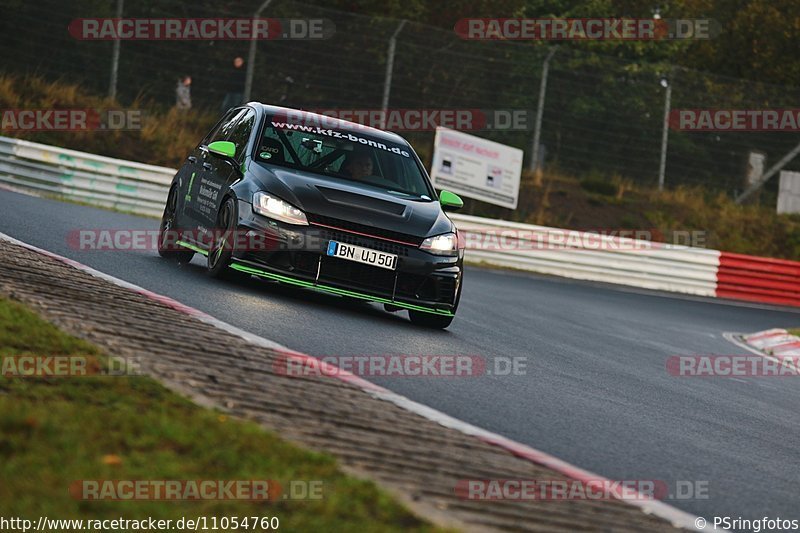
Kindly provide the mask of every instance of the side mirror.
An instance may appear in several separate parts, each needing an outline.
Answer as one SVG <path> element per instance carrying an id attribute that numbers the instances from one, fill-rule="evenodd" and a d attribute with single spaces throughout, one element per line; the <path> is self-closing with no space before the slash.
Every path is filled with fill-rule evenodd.
<path id="1" fill-rule="evenodd" d="M 235 155 L 236 151 L 236 147 L 234 143 L 229 141 L 215 141 L 208 145 L 209 152 L 223 157 L 233 159 Z"/>
<path id="2" fill-rule="evenodd" d="M 443 210 L 448 211 L 454 211 L 459 209 L 463 207 L 463 200 L 456 194 L 446 190 L 442 190 L 439 195 L 440 203 Z"/>

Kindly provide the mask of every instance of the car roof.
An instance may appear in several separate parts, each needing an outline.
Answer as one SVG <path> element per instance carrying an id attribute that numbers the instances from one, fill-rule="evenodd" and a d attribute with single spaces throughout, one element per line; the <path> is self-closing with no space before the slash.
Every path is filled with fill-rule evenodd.
<path id="1" fill-rule="evenodd" d="M 361 124 L 299 109 L 270 105 L 257 102 L 251 102 L 246 105 L 258 108 L 259 106 L 265 113 L 273 115 L 284 113 L 301 113 L 314 125 L 319 125 L 327 127 L 332 127 L 346 131 L 351 130 L 355 132 L 365 132 L 375 139 L 398 143 L 409 144 L 404 138 L 394 133 L 382 130 Z"/>

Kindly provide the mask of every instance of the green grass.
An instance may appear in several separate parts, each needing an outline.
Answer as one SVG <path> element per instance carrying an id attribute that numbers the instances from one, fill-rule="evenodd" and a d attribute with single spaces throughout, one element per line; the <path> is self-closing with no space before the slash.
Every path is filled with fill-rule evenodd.
<path id="1" fill-rule="evenodd" d="M 281 530 L 358 531 L 425 531 L 433 530 L 372 483 L 343 475 L 332 457 L 304 450 L 286 442 L 253 423 L 235 420 L 218 412 L 200 408 L 147 377 L 75 377 L 22 378 L 0 376 L 0 516 L 36 519 L 42 515 L 52 518 L 85 518 L 174 519 L 202 516 L 279 516 Z M 290 480 L 322 480 L 322 500 L 281 500 L 270 502 L 220 501 L 79 501 L 69 495 L 69 486 L 74 480 L 194 480 L 205 479 L 240 480 L 277 480 L 285 488 Z M 85 355 L 101 367 L 108 361 L 96 347 L 66 335 L 18 303 L 0 298 L 0 358 L 22 355 Z"/>
<path id="2" fill-rule="evenodd" d="M 610 182 L 600 179 L 592 178 L 588 178 L 580 181 L 580 186 L 585 190 L 591 193 L 595 193 L 604 196 L 610 196 L 612 197 L 616 195 L 618 190 L 617 186 Z"/>
<path id="3" fill-rule="evenodd" d="M 800 336 L 800 328 L 795 328 L 791 329 L 787 329 L 788 333 L 792 335 Z"/>

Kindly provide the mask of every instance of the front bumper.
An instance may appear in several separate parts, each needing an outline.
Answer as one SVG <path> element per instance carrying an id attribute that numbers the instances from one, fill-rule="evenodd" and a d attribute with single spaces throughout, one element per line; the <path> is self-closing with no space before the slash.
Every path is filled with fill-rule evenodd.
<path id="1" fill-rule="evenodd" d="M 240 271 L 286 283 L 356 298 L 390 304 L 403 308 L 451 316 L 455 310 L 462 276 L 463 256 L 453 257 L 437 256 L 420 250 L 417 243 L 403 243 L 337 226 L 332 222 L 324 225 L 312 223 L 308 226 L 289 225 L 253 213 L 249 203 L 239 202 L 239 231 L 264 245 L 234 251 L 231 267 Z M 398 265 L 395 271 L 328 256 L 326 251 L 330 239 L 398 255 Z"/>

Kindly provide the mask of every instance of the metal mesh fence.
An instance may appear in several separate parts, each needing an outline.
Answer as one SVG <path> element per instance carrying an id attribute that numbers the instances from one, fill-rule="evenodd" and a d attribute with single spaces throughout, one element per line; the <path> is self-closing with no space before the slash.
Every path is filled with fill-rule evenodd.
<path id="1" fill-rule="evenodd" d="M 800 108 L 800 89 L 727 78 L 664 64 L 634 64 L 567 46 L 559 46 L 551 57 L 541 131 L 544 168 L 580 177 L 610 179 L 617 176 L 645 185 L 657 185 L 666 93 L 661 80 L 666 77 L 671 87 L 671 108 L 714 108 L 723 109 Z M 408 21 L 397 36 L 389 104 L 390 109 L 497 109 L 530 111 L 527 130 L 483 131 L 480 135 L 521 148 L 530 156 L 543 62 L 551 47 L 544 44 L 464 41 L 451 31 Z M 257 42 L 251 99 L 301 108 L 379 109 L 382 105 L 389 42 L 401 20 L 338 11 L 288 0 L 274 0 L 261 16 L 280 18 L 324 18 L 335 24 L 335 36 L 325 40 L 269 40 Z M 101 95 L 108 91 L 113 42 L 76 40 L 66 30 L 71 20 L 82 17 L 114 17 L 114 2 L 95 0 L 76 2 L 6 0 L 6 15 L 0 23 L 0 50 L 4 73 L 31 74 L 74 82 Z M 196 108 L 219 111 L 227 92 L 236 92 L 241 77 L 233 72 L 233 57 L 247 58 L 248 41 L 122 41 L 117 96 L 122 103 L 168 107 L 174 104 L 176 79 L 185 74 L 192 75 L 192 98 Z M 749 151 L 766 153 L 767 167 L 780 159 L 800 141 L 796 133 L 692 133 L 669 130 L 665 180 L 667 188 L 688 183 L 735 195 L 744 190 Z M 212 11 L 193 4 L 163 12 L 147 3 L 126 2 L 124 17 L 251 17 L 260 3 L 241 0 Z M 433 131 L 406 134 L 425 157 L 430 151 Z M 796 162 L 786 168 L 798 169 Z"/>

